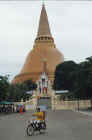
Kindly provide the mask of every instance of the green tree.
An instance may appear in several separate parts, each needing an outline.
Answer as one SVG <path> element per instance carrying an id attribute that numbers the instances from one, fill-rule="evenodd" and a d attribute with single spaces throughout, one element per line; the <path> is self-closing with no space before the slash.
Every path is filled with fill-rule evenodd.
<path id="1" fill-rule="evenodd" d="M 27 80 L 25 81 L 24 82 L 25 86 L 26 84 L 27 90 L 31 91 L 29 90 L 36 90 L 37 86 L 38 85 L 31 80 Z"/>
<path id="2" fill-rule="evenodd" d="M 27 94 L 25 94 L 27 89 L 25 85 L 23 84 L 18 84 L 20 83 L 16 84 L 13 84 L 15 85 L 11 84 L 9 90 L 9 96 L 8 101 L 19 102 L 22 100 L 20 99 L 24 99 L 26 95 Z"/>
<path id="3" fill-rule="evenodd" d="M 27 80 L 27 81 L 22 82 L 24 83 L 11 84 L 9 88 L 9 96 L 8 101 L 18 102 L 22 101 L 20 100 L 23 99 L 25 101 L 29 99 L 32 95 L 30 95 L 26 94 L 27 91 L 34 90 L 37 88 L 37 85 L 33 82 L 31 80 Z"/>
<path id="4" fill-rule="evenodd" d="M 0 101 L 5 100 L 9 99 L 8 98 L 9 92 L 8 91 L 10 84 L 8 80 L 8 76 L 0 76 Z"/>
<path id="5" fill-rule="evenodd" d="M 66 89 L 72 91 L 75 85 L 74 80 L 76 78 L 75 75 L 76 77 L 75 72 L 77 71 L 78 67 L 78 66 L 75 62 L 71 61 L 67 61 L 65 62 L 61 64 L 60 64 L 56 67 L 55 76 L 53 87 L 55 90 L 63 90 L 61 89 L 66 90 Z"/>
<path id="6" fill-rule="evenodd" d="M 88 98 L 92 98 L 92 57 L 88 57 L 87 59 L 86 57 L 86 60 L 78 64 L 74 63 L 76 62 L 71 61 L 67 61 L 62 64 L 59 64 L 56 68 L 55 74 L 55 78 L 53 88 L 56 90 L 68 89 L 72 94 L 73 97 L 76 98 L 84 99 Z"/>

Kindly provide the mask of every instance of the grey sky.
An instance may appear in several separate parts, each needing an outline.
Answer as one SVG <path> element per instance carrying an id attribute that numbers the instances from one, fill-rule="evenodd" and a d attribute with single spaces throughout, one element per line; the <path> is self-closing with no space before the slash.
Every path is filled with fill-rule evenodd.
<path id="1" fill-rule="evenodd" d="M 0 74 L 10 74 L 10 79 L 12 79 L 14 75 L 18 74 L 20 71 L 24 63 L 26 57 L 29 51 L 32 49 L 35 37 L 37 32 L 40 15 L 42 3 L 41 1 L 35 2 L 31 1 L 31 2 L 27 1 L 13 2 L 6 1 L 8 2 L 0 2 Z M 64 54 L 65 60 L 73 60 L 77 62 L 83 61 L 86 57 L 88 57 L 92 55 L 92 2 L 84 2 L 78 1 L 80 2 L 74 2 L 70 1 L 66 2 L 47 1 L 45 3 L 52 34 L 54 38 L 56 46 L 60 51 Z"/>

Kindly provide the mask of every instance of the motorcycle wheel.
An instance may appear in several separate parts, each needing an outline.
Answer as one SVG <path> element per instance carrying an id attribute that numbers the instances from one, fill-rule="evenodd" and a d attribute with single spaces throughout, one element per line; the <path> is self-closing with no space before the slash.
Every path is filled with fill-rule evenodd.
<path id="1" fill-rule="evenodd" d="M 27 134 L 28 136 L 32 136 L 34 133 L 34 127 L 33 129 L 32 125 L 28 125 L 27 130 Z"/>
<path id="2" fill-rule="evenodd" d="M 43 123 L 42 124 L 43 129 L 46 129 L 46 123 L 45 122 Z"/>
<path id="3" fill-rule="evenodd" d="M 46 131 L 46 123 L 45 122 L 41 124 L 40 134 L 44 134 Z"/>

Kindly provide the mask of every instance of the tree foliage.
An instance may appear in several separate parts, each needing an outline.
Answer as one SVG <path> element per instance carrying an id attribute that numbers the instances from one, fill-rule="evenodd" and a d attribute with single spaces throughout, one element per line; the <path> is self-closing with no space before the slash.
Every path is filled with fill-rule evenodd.
<path id="1" fill-rule="evenodd" d="M 78 64 L 77 64 L 73 61 L 67 61 L 61 64 L 60 64 L 56 67 L 54 83 L 53 86 L 54 90 L 66 90 L 66 89 L 73 93 L 72 96 L 76 98 L 92 98 L 92 57 L 89 57 L 88 59 L 87 57 L 85 61 Z"/>
<path id="2" fill-rule="evenodd" d="M 5 101 L 20 102 L 22 98 L 24 101 L 30 98 L 31 95 L 27 95 L 26 92 L 30 90 L 36 90 L 37 86 L 34 82 L 31 81 L 33 80 L 24 81 L 24 83 L 12 84 L 10 83 L 8 79 L 10 77 L 6 76 L 0 76 L 0 101 L 7 100 Z"/>
<path id="3" fill-rule="evenodd" d="M 0 101 L 3 100 L 7 100 L 8 96 L 9 85 L 8 76 L 0 76 Z"/>
<path id="4" fill-rule="evenodd" d="M 64 89 L 72 90 L 74 82 L 75 76 L 74 72 L 76 72 L 78 68 L 78 66 L 75 62 L 71 61 L 67 61 L 63 63 L 58 65 L 56 68 L 55 74 L 55 78 L 53 88 L 56 90 L 66 90 Z M 71 83 L 70 81 L 71 78 Z"/>

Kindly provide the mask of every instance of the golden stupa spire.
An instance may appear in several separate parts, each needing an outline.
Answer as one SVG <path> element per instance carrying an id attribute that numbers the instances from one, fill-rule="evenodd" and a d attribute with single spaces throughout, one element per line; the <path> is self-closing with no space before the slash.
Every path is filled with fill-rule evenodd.
<path id="1" fill-rule="evenodd" d="M 37 37 L 44 36 L 48 36 L 52 37 L 50 30 L 48 19 L 45 7 L 44 2 L 43 0 L 43 3 L 40 17 L 39 26 L 38 30 Z"/>
<path id="2" fill-rule="evenodd" d="M 47 75 L 49 80 L 52 82 L 54 81 L 54 76 L 55 70 L 57 65 L 63 62 L 64 62 L 64 58 L 63 54 L 59 52 L 55 46 L 53 37 L 52 36 L 50 30 L 48 19 L 45 8 L 44 1 L 43 3 L 40 18 L 39 26 L 38 31 L 37 38 L 35 40 L 34 45 L 34 49 L 32 49 L 29 53 L 23 66 L 21 72 L 17 75 L 15 77 L 12 82 L 14 84 L 18 83 L 22 83 L 27 80 L 31 80 L 30 79 L 35 82 L 39 79 L 42 73 L 42 72 L 46 72 Z"/>

